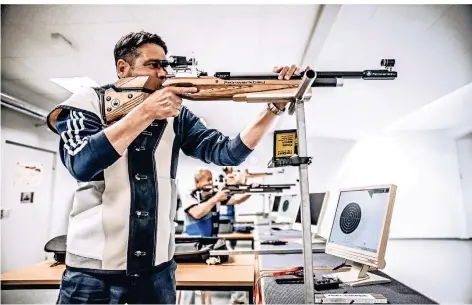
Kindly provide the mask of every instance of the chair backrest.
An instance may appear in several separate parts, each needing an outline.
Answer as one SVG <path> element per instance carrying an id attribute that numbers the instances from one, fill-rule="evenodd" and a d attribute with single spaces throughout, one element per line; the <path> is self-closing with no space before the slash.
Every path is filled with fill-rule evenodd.
<path id="1" fill-rule="evenodd" d="M 60 264 L 64 264 L 65 262 L 66 253 L 67 235 L 60 235 L 48 241 L 45 246 L 44 249 L 45 252 L 50 252 L 54 253 L 54 258 L 56 262 L 53 266 Z"/>
<path id="2" fill-rule="evenodd" d="M 66 252 L 67 235 L 62 235 L 54 238 L 48 241 L 45 246 L 44 249 L 45 252 L 64 253 Z"/>

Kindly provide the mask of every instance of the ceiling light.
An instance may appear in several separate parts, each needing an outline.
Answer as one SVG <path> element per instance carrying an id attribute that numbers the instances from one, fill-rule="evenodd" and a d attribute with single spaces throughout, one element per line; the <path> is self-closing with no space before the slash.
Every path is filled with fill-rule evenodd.
<path id="1" fill-rule="evenodd" d="M 88 77 L 73 77 L 69 78 L 51 78 L 50 80 L 60 86 L 73 93 L 75 93 L 79 91 L 81 87 L 98 87 L 99 85 L 96 81 Z"/>

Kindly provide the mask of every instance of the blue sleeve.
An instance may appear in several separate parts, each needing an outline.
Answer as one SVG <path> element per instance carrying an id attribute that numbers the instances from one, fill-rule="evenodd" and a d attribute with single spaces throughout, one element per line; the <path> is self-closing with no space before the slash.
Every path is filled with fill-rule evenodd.
<path id="1" fill-rule="evenodd" d="M 187 155 L 199 159 L 208 164 L 213 163 L 219 166 L 238 166 L 247 158 L 252 151 L 242 141 L 239 135 L 232 139 L 215 129 L 210 129 L 204 126 L 200 119 L 187 108 L 184 105 L 178 118 L 177 127 L 178 130 L 176 134 L 180 137 L 181 149 Z"/>
<path id="2" fill-rule="evenodd" d="M 108 167 L 118 160 L 120 156 L 111 144 L 105 135 L 99 117 L 92 113 L 78 110 L 68 109 L 63 109 L 59 115 L 56 122 L 56 128 L 60 138 L 59 150 L 62 162 L 75 179 L 83 182 L 90 181 Z"/>

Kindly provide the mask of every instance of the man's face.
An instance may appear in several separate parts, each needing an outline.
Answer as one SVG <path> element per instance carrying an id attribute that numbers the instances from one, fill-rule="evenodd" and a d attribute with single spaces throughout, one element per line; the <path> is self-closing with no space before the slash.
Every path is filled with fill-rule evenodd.
<path id="1" fill-rule="evenodd" d="M 163 79 L 167 73 L 166 69 L 160 66 L 160 60 L 166 60 L 164 49 L 156 44 L 149 43 L 143 45 L 139 47 L 139 55 L 136 57 L 133 65 L 128 64 L 125 60 L 120 59 L 117 64 L 117 71 L 120 78 L 138 76 L 150 76 L 159 78 Z"/>
<path id="2" fill-rule="evenodd" d="M 197 181 L 196 186 L 199 190 L 200 189 L 207 186 L 212 186 L 213 184 L 212 172 L 206 171 L 201 175 L 201 177 L 199 181 Z"/>

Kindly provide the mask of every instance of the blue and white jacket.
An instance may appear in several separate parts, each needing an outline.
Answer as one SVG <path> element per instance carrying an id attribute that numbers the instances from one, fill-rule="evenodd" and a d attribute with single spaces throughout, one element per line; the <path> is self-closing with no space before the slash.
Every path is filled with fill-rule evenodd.
<path id="1" fill-rule="evenodd" d="M 228 195 L 227 199 L 223 202 L 219 202 L 213 206 L 210 212 L 199 219 L 194 218 L 188 211 L 193 207 L 206 202 L 205 198 L 202 199 L 200 191 L 195 189 L 190 192 L 185 196 L 184 195 L 182 199 L 184 211 L 185 212 L 184 217 L 185 233 L 190 236 L 215 237 L 217 236 L 219 229 L 219 222 L 221 215 L 221 209 L 222 205 L 226 206 L 227 202 L 231 199 L 232 195 Z"/>
<path id="2" fill-rule="evenodd" d="M 60 136 L 59 152 L 63 164 L 78 182 L 68 226 L 66 266 L 103 272 L 134 273 L 159 267 L 173 259 L 175 244 L 175 230 L 173 222 L 176 212 L 177 199 L 176 178 L 179 151 L 207 163 L 213 163 L 220 166 L 236 166 L 242 163 L 252 151 L 241 140 L 239 135 L 232 139 L 213 129 L 206 128 L 197 116 L 184 106 L 178 117 L 155 121 L 135 139 L 122 156 L 117 153 L 104 134 L 105 123 L 103 122 L 98 93 L 94 88 L 83 88 L 80 92 L 76 93 L 49 113 L 47 122 L 50 129 Z"/>

